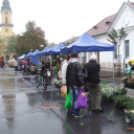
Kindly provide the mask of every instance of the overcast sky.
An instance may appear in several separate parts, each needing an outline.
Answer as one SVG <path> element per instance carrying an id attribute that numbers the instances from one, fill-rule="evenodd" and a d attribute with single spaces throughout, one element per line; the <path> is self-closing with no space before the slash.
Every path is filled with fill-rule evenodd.
<path id="1" fill-rule="evenodd" d="M 46 36 L 45 38 L 50 42 L 59 43 L 68 39 L 74 36 L 78 36 L 81 35 L 96 24 L 97 23 L 106 17 L 115 13 L 118 12 L 118 11 L 123 3 L 123 2 L 127 2 L 127 0 L 9 0 L 13 12 L 12 19 L 14 26 L 13 31 L 17 34 L 19 34 L 25 31 L 25 25 L 29 20 L 31 21 L 35 21 L 37 25 L 37 26 L 41 27 L 45 32 Z M 0 8 L 2 5 L 3 0 L 0 0 Z"/>

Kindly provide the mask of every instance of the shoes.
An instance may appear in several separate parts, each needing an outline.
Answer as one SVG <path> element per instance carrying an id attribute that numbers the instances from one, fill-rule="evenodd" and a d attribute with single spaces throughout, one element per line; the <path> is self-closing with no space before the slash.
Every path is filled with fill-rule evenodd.
<path id="1" fill-rule="evenodd" d="M 85 116 L 83 115 L 74 115 L 75 118 L 83 118 Z"/>
<path id="2" fill-rule="evenodd" d="M 104 112 L 104 110 L 102 109 L 95 109 L 96 112 Z"/>

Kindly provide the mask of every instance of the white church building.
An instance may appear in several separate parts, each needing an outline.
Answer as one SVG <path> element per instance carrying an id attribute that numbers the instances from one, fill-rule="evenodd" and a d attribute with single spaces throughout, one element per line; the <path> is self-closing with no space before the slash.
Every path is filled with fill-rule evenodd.
<path id="1" fill-rule="evenodd" d="M 125 28 L 125 30 L 128 34 L 128 35 L 122 43 L 120 47 L 120 51 L 122 67 L 123 69 L 123 60 L 126 59 L 131 56 L 134 56 L 134 3 L 126 2 L 124 2 L 117 13 L 107 17 L 102 20 L 87 31 L 87 33 L 97 40 L 101 42 L 111 44 L 108 40 L 108 34 L 112 28 L 118 31 L 123 27 Z M 97 56 L 98 56 L 98 60 L 100 63 L 102 68 L 113 68 L 113 56 L 115 64 L 117 61 L 117 48 L 115 45 L 115 51 L 113 52 L 96 52 Z M 90 52 L 85 52 L 87 53 L 80 53 L 80 61 L 81 63 L 88 62 L 91 54 Z M 127 62 L 125 66 L 127 67 Z"/>

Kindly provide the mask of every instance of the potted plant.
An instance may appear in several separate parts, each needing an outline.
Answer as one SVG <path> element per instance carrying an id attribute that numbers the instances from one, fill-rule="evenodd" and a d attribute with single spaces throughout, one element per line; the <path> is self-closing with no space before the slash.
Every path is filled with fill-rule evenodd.
<path id="1" fill-rule="evenodd" d="M 134 59 L 130 59 L 128 62 L 129 65 L 131 66 L 132 78 L 134 78 Z"/>
<path id="2" fill-rule="evenodd" d="M 128 77 L 124 77 L 121 79 L 124 85 L 124 87 L 127 87 L 128 86 L 127 79 L 128 81 Z"/>
<path id="3" fill-rule="evenodd" d="M 129 84 L 130 88 L 134 89 L 134 77 Z"/>
<path id="4" fill-rule="evenodd" d="M 125 117 L 126 123 L 130 123 L 131 121 L 131 116 L 130 109 L 124 109 L 125 115 Z"/>
<path id="5" fill-rule="evenodd" d="M 131 121 L 131 113 L 129 112 L 127 113 L 125 113 L 125 117 L 126 123 L 130 123 Z"/>
<path id="6" fill-rule="evenodd" d="M 125 88 L 118 87 L 114 89 L 114 94 L 117 95 L 126 95 L 127 91 L 127 89 Z"/>
<path id="7" fill-rule="evenodd" d="M 127 82 L 130 88 L 134 88 L 134 78 L 128 78 Z"/>
<path id="8" fill-rule="evenodd" d="M 132 122 L 134 123 L 134 110 L 130 110 L 130 117 Z"/>

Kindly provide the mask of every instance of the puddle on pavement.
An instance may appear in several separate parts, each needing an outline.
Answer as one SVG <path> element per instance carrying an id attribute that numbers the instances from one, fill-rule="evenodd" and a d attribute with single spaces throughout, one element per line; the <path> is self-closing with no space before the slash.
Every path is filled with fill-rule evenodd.
<path id="1" fill-rule="evenodd" d="M 15 79 L 1 79 L 0 81 L 0 85 L 1 89 L 14 89 L 15 87 Z"/>
<path id="2" fill-rule="evenodd" d="M 12 113 L 15 111 L 15 106 L 16 96 L 13 94 L 5 94 L 7 95 L 2 95 L 2 98 L 4 109 L 5 112 Z"/>
<path id="3" fill-rule="evenodd" d="M 1 70 L 1 76 L 17 76 L 21 73 L 19 72 L 15 72 L 15 71 L 11 69 L 12 70 L 3 70 L 5 69 Z"/>
<path id="4" fill-rule="evenodd" d="M 6 77 L 5 79 L 1 79 L 0 82 L 0 89 L 16 89 L 28 87 L 36 87 L 36 82 L 34 78 L 17 78 L 19 79 L 15 78 L 9 78 L 7 79 Z"/>

